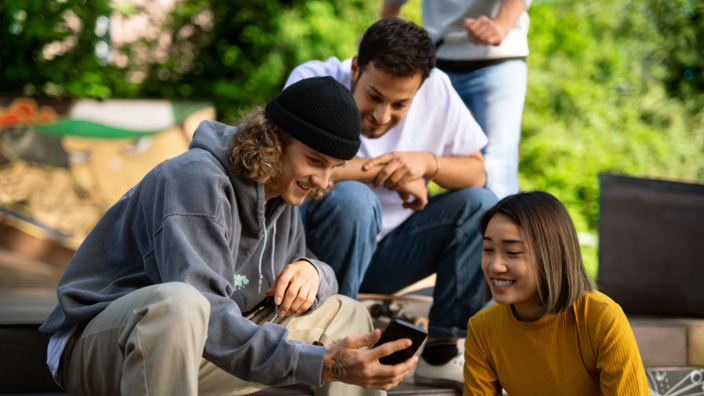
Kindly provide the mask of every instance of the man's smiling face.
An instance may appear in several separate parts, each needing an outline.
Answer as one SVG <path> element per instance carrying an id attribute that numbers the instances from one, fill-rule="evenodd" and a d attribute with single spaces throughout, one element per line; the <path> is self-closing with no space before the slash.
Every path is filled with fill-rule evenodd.
<path id="1" fill-rule="evenodd" d="M 343 165 L 345 161 L 319 152 L 292 137 L 289 143 L 284 147 L 281 159 L 282 164 L 281 171 L 276 180 L 265 186 L 266 200 L 280 195 L 285 203 L 295 206 L 301 205 L 314 187 L 324 190 L 328 187 L 330 176 L 333 168 Z"/>
<path id="2" fill-rule="evenodd" d="M 352 72 L 351 91 L 360 112 L 362 125 L 362 135 L 371 138 L 378 138 L 402 121 L 406 115 L 414 97 L 422 82 L 422 75 L 419 73 L 411 77 L 397 77 L 376 68 L 373 62 L 368 63 L 361 71 L 357 64 L 357 57 L 354 57 L 352 64 Z"/>

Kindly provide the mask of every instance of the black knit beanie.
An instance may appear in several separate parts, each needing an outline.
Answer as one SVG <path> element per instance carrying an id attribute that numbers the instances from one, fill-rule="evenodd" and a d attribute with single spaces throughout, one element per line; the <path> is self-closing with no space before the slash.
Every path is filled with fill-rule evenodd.
<path id="1" fill-rule="evenodd" d="M 267 117 L 279 127 L 306 145 L 322 153 L 339 159 L 348 160 L 355 156 L 361 144 L 360 138 L 361 126 L 360 114 L 350 90 L 331 77 L 315 77 L 301 80 L 285 88 L 280 95 L 271 100 L 267 105 L 265 109 Z"/>

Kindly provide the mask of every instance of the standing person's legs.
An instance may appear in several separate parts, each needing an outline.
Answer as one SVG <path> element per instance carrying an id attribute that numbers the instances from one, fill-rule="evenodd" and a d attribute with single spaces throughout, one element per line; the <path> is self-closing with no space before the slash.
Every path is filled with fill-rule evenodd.
<path id="1" fill-rule="evenodd" d="M 526 93 L 527 69 L 525 60 L 510 60 L 499 64 L 483 68 L 469 73 L 448 73 L 455 88 L 489 139 L 487 146 L 483 150 L 488 188 L 500 198 L 518 192 L 518 152 L 521 130 L 521 122 Z"/>
<path id="2" fill-rule="evenodd" d="M 319 259 L 329 264 L 335 272 L 339 286 L 338 293 L 356 299 L 362 279 L 377 245 L 377 234 L 381 231 L 382 219 L 382 210 L 378 199 L 371 189 L 358 181 L 336 182 L 335 189 L 321 200 L 311 201 L 307 200 L 300 208 L 306 233 L 307 246 Z"/>
<path id="3" fill-rule="evenodd" d="M 68 391 L 73 395 L 198 395 L 198 370 L 206 339 L 210 306 L 206 298 L 193 287 L 184 283 L 166 283 L 142 288 L 116 300 L 88 323 L 80 333 L 74 335 L 64 351 L 62 358 L 62 376 Z"/>
<path id="4" fill-rule="evenodd" d="M 284 326 L 289 329 L 289 339 L 302 341 L 309 344 L 317 344 L 325 346 L 329 346 L 339 341 L 348 335 L 364 335 L 373 329 L 371 319 L 364 305 L 345 296 L 339 295 L 334 295 L 329 298 L 318 308 L 301 315 L 294 315 L 284 318 L 277 317 L 273 322 Z M 211 363 L 204 360 L 200 372 L 201 386 L 199 390 L 201 395 L 237 395 L 251 393 L 267 387 L 260 384 L 249 383 L 231 375 Z M 383 391 L 363 388 L 338 382 L 327 382 L 321 388 L 314 387 L 314 395 L 338 395 L 381 396 L 387 393 Z M 271 320 L 275 314 L 273 307 L 266 307 L 257 311 L 247 318 L 260 325 Z"/>

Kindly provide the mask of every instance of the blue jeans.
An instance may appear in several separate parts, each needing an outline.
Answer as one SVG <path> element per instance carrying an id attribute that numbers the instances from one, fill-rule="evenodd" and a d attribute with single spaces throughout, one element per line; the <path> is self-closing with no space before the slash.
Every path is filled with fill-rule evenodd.
<path id="1" fill-rule="evenodd" d="M 521 120 L 526 95 L 527 69 L 525 60 L 508 60 L 502 63 L 466 73 L 447 72 L 455 89 L 471 111 L 474 117 L 487 136 L 489 140 L 483 151 L 487 176 L 487 187 L 501 198 L 518 192 L 518 153 L 521 130 Z"/>
<path id="2" fill-rule="evenodd" d="M 339 293 L 356 299 L 359 291 L 371 293 L 393 293 L 434 273 L 437 275 L 429 318 L 429 336 L 465 338 L 468 319 L 483 306 L 481 291 L 484 279 L 481 269 L 482 238 L 478 228 L 479 217 L 498 200 L 493 193 L 483 188 L 469 188 L 431 196 L 425 209 L 416 212 L 379 242 L 376 237 L 381 228 L 382 208 L 376 196 L 365 184 L 352 181 L 337 183 L 335 189 L 320 201 L 307 201 L 300 207 L 306 231 L 307 247 L 335 270 L 339 284 Z"/>

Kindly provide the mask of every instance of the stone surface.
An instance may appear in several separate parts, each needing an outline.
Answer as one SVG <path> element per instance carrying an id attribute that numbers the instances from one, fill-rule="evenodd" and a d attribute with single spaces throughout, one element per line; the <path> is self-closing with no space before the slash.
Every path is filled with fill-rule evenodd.
<path id="1" fill-rule="evenodd" d="M 637 341 L 645 367 L 665 367 L 669 366 L 682 367 L 704 367 L 704 319 L 699 319 L 676 317 L 629 316 L 629 321 Z"/>
<path id="2" fill-rule="evenodd" d="M 643 362 L 646 367 L 687 366 L 687 329 L 685 326 L 659 323 L 655 322 L 645 323 L 641 323 L 631 320 L 631 326 L 636 339 Z"/>

